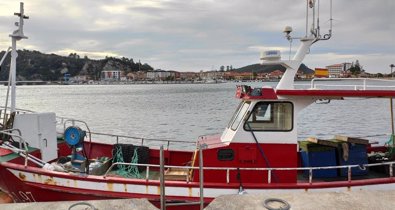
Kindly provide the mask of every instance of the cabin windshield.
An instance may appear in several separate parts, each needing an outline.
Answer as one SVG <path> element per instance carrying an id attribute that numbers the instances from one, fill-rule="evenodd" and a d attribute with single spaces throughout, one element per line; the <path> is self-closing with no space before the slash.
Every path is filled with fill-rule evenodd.
<path id="1" fill-rule="evenodd" d="M 248 131 L 291 131 L 293 128 L 293 104 L 289 102 L 258 102 L 255 106 L 244 125 L 244 129 Z"/>
<path id="2" fill-rule="evenodd" d="M 228 128 L 231 128 L 232 130 L 236 130 L 238 126 L 244 117 L 250 105 L 250 103 L 249 101 L 243 102 L 245 101 L 241 102 L 238 108 L 234 114 L 232 118 L 229 123 Z"/>

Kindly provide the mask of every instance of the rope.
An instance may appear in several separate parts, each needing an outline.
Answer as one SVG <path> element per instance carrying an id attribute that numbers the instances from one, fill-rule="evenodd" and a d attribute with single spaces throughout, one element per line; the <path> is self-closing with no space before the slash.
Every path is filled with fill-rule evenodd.
<path id="1" fill-rule="evenodd" d="M 395 155 L 395 153 L 394 140 L 395 137 L 392 133 L 390 136 L 390 139 L 387 141 L 385 145 L 387 146 L 388 150 L 388 156 L 391 160 Z"/>
<path id="2" fill-rule="evenodd" d="M 281 199 L 275 198 L 269 198 L 265 200 L 264 201 L 263 205 L 266 209 L 271 210 L 289 210 L 291 208 L 290 204 L 286 201 Z M 277 204 L 278 205 L 273 205 L 273 204 Z"/>
<path id="3" fill-rule="evenodd" d="M 271 168 L 270 163 L 268 159 L 263 150 L 263 149 L 259 143 L 254 133 L 252 127 L 251 129 L 250 123 L 246 121 L 245 123 L 248 127 L 248 129 L 249 129 L 258 148 L 265 161 L 268 168 Z M 278 182 L 278 178 L 275 172 L 276 171 L 272 171 L 269 173 L 272 173 L 275 181 Z"/>
<path id="4" fill-rule="evenodd" d="M 133 176 L 137 178 L 141 178 L 141 176 L 137 166 L 133 165 L 130 165 L 129 168 L 130 171 Z M 137 147 L 136 149 L 135 147 L 133 156 L 131 162 L 132 163 L 137 164 L 138 162 L 138 156 Z"/>
<path id="5" fill-rule="evenodd" d="M 141 176 L 137 166 L 133 165 L 118 165 L 118 170 L 116 173 L 121 176 L 129 178 L 142 178 L 142 176 Z M 122 147 L 119 145 L 118 144 L 114 158 L 114 162 L 125 163 L 124 160 L 122 151 Z M 138 148 L 134 148 L 134 153 L 131 162 L 133 164 L 137 164 L 138 162 Z"/>
<path id="6" fill-rule="evenodd" d="M 89 203 L 85 202 L 80 202 L 73 204 L 67 209 L 70 210 L 76 206 L 83 205 L 83 206 L 87 206 L 90 208 L 84 208 L 87 209 L 94 210 L 98 210 L 95 206 Z"/>

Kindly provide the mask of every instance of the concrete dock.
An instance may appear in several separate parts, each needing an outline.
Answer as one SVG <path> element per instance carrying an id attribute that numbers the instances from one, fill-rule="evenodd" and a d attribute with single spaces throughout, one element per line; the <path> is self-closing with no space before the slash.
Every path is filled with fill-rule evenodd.
<path id="1" fill-rule="evenodd" d="M 143 199 L 115 199 L 113 200 L 105 200 L 83 201 L 74 201 L 52 202 L 25 203 L 0 204 L 0 209 L 3 210 L 63 210 L 68 210 L 73 204 L 82 203 L 80 202 L 88 203 L 95 207 L 96 209 L 101 210 L 113 210 L 117 209 L 128 210 L 159 210 L 148 201 L 149 200 Z M 71 210 L 79 210 L 92 209 L 85 205 L 78 205 L 71 208 Z"/>
<path id="2" fill-rule="evenodd" d="M 344 192 L 340 193 L 332 192 L 309 192 L 289 194 L 272 194 L 274 193 L 255 195 L 251 194 L 239 195 L 232 195 L 222 196 L 217 198 L 204 209 L 206 210 L 218 210 L 222 209 L 231 210 L 268 210 L 263 205 L 264 201 L 269 198 L 275 198 L 285 200 L 290 206 L 292 210 L 373 210 L 382 210 L 395 209 L 395 191 L 351 191 L 349 192 Z M 274 207 L 281 209 L 275 206 L 271 206 Z"/>
<path id="3" fill-rule="evenodd" d="M 313 192 L 291 193 L 286 194 L 282 193 L 259 194 L 231 195 L 221 196 L 217 198 L 204 209 L 207 210 L 267 210 L 263 204 L 266 199 L 274 198 L 286 201 L 290 206 L 290 210 L 369 210 L 373 209 L 378 210 L 382 210 L 395 209 L 395 191 L 351 191 L 342 193 L 332 192 Z M 115 200 L 105 200 L 85 201 L 99 210 L 111 210 L 115 209 L 136 210 L 155 210 L 159 209 L 155 207 L 145 199 L 119 199 Z M 65 202 L 51 202 L 29 203 L 7 204 L 0 204 L 0 210 L 33 210 L 38 209 L 43 210 L 68 209 L 74 204 L 78 203 L 78 201 L 67 201 Z M 86 205 L 72 207 L 72 210 L 76 210 L 89 209 Z M 281 207 L 280 203 L 272 202 L 269 206 L 275 209 Z M 185 206 L 185 209 L 190 209 L 190 206 Z"/>

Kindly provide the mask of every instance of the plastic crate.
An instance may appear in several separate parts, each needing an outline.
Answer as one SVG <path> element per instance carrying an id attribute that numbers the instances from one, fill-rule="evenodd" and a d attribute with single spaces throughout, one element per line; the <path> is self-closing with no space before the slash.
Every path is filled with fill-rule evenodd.
<path id="1" fill-rule="evenodd" d="M 317 167 L 332 166 L 336 166 L 337 164 L 336 156 L 336 152 L 335 148 L 327 148 L 323 151 L 313 151 L 311 152 L 307 151 L 303 151 L 303 150 L 300 152 L 302 164 L 303 167 Z M 318 170 L 313 170 L 313 178 L 331 178 L 336 177 L 338 176 L 337 169 L 320 169 Z M 305 176 L 309 176 L 309 171 L 305 169 L 304 174 Z"/>
<path id="2" fill-rule="evenodd" d="M 368 164 L 368 160 L 367 153 L 366 145 L 358 144 L 347 143 L 348 145 L 349 155 L 348 160 L 344 160 L 343 155 L 343 149 L 340 145 L 337 150 L 338 160 L 338 164 L 339 166 L 352 165 L 359 165 Z M 368 174 L 368 169 L 363 170 L 358 167 L 355 167 L 351 169 L 352 176 L 357 176 L 364 175 Z M 347 177 L 348 175 L 348 168 L 344 168 L 340 169 L 340 176 Z"/>

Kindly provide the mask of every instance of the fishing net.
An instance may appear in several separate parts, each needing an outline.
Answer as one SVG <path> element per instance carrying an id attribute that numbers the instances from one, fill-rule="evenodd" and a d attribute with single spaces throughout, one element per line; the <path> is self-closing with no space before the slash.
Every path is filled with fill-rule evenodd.
<path id="1" fill-rule="evenodd" d="M 120 164 L 119 166 L 118 164 L 118 169 L 116 172 L 118 175 L 129 178 L 142 178 L 139 171 L 137 166 L 135 165 L 126 165 Z M 127 158 L 124 158 L 123 150 L 126 150 L 122 148 L 126 145 L 116 145 L 115 152 L 113 155 L 114 162 L 123 163 L 127 163 L 127 162 L 123 160 Z M 138 147 L 134 148 L 133 156 L 132 157 L 130 163 L 134 164 L 138 163 L 138 155 L 137 148 Z"/>
<path id="2" fill-rule="evenodd" d="M 388 157 L 391 161 L 392 160 L 395 158 L 395 149 L 394 145 L 395 135 L 391 134 L 390 139 L 387 141 L 385 145 L 387 146 L 388 152 L 387 150 L 388 156 Z"/>

